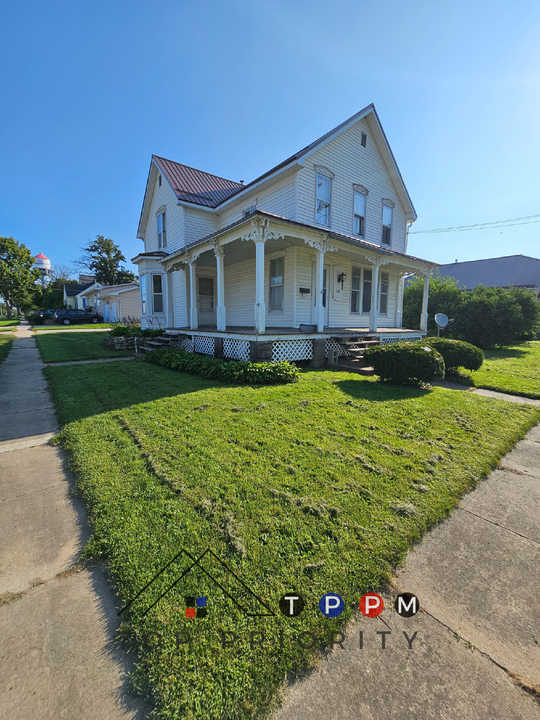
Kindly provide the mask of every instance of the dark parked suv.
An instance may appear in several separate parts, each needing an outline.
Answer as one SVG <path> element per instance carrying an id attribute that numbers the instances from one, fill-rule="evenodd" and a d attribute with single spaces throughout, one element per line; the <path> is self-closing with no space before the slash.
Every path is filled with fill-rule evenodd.
<path id="1" fill-rule="evenodd" d="M 56 323 L 66 325 L 75 324 L 96 323 L 101 322 L 103 318 L 97 314 L 78 309 L 64 309 L 58 310 L 54 313 L 54 320 Z"/>

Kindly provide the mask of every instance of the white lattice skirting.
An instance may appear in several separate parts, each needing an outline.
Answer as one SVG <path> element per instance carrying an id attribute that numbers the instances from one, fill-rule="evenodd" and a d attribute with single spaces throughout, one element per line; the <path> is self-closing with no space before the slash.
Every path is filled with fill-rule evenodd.
<path id="1" fill-rule="evenodd" d="M 234 339 L 224 339 L 223 344 L 223 354 L 225 358 L 236 360 L 250 361 L 250 345 L 249 341 L 238 340 Z"/>
<path id="2" fill-rule="evenodd" d="M 191 339 L 186 337 L 182 339 L 177 343 L 177 347 L 182 350 L 192 353 L 193 351 L 193 343 Z"/>
<path id="3" fill-rule="evenodd" d="M 330 350 L 338 350 L 338 356 L 347 356 L 348 352 L 335 340 L 332 339 L 325 342 L 325 357 L 328 357 Z"/>
<path id="4" fill-rule="evenodd" d="M 380 337 L 380 344 L 383 345 L 389 344 L 397 342 L 410 342 L 420 340 L 423 338 L 419 335 L 417 336 L 406 336 L 396 337 L 392 336 L 386 337 Z"/>
<path id="5" fill-rule="evenodd" d="M 214 356 L 214 346 L 215 348 L 214 338 L 210 337 L 200 336 L 195 336 L 194 341 L 194 352 Z"/>
<path id="6" fill-rule="evenodd" d="M 312 340 L 305 340 L 273 341 L 272 358 L 273 361 L 293 361 L 313 358 L 313 349 Z"/>

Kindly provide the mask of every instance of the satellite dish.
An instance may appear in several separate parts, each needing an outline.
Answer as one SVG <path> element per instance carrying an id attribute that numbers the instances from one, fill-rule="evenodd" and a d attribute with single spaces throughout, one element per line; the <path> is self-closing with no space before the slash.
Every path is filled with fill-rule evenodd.
<path id="1" fill-rule="evenodd" d="M 443 328 L 447 326 L 449 321 L 448 317 L 444 314 L 438 313 L 439 314 L 435 314 L 434 318 L 437 325 L 441 328 Z"/>

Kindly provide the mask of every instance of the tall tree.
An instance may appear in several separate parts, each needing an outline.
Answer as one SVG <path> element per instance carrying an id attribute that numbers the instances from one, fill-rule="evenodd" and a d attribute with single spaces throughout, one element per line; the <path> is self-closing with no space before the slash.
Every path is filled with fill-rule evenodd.
<path id="1" fill-rule="evenodd" d="M 95 241 L 91 242 L 88 246 L 81 248 L 83 254 L 80 259 L 73 263 L 80 268 L 90 270 L 95 276 L 96 281 L 104 284 L 111 285 L 136 281 L 136 276 L 130 271 L 119 265 L 126 260 L 119 247 L 112 239 L 108 239 L 101 235 L 98 235 Z"/>
<path id="2" fill-rule="evenodd" d="M 33 267 L 34 263 L 34 258 L 28 248 L 11 237 L 0 237 L 0 294 L 6 305 L 8 319 L 13 315 L 13 308 L 28 306 L 32 303 L 36 280 L 41 277 L 39 270 Z"/>

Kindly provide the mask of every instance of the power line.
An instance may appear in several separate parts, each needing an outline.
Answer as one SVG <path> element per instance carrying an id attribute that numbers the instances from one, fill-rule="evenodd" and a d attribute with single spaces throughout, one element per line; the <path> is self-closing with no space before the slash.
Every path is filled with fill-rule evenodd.
<path id="1" fill-rule="evenodd" d="M 445 228 L 439 228 L 430 230 L 416 231 L 412 231 L 408 234 L 417 234 L 438 233 L 488 229 L 495 229 L 498 227 L 510 227 L 520 225 L 539 223 L 540 221 L 533 218 L 540 218 L 540 214 L 528 216 L 482 223 L 470 225 L 457 226 Z"/>

